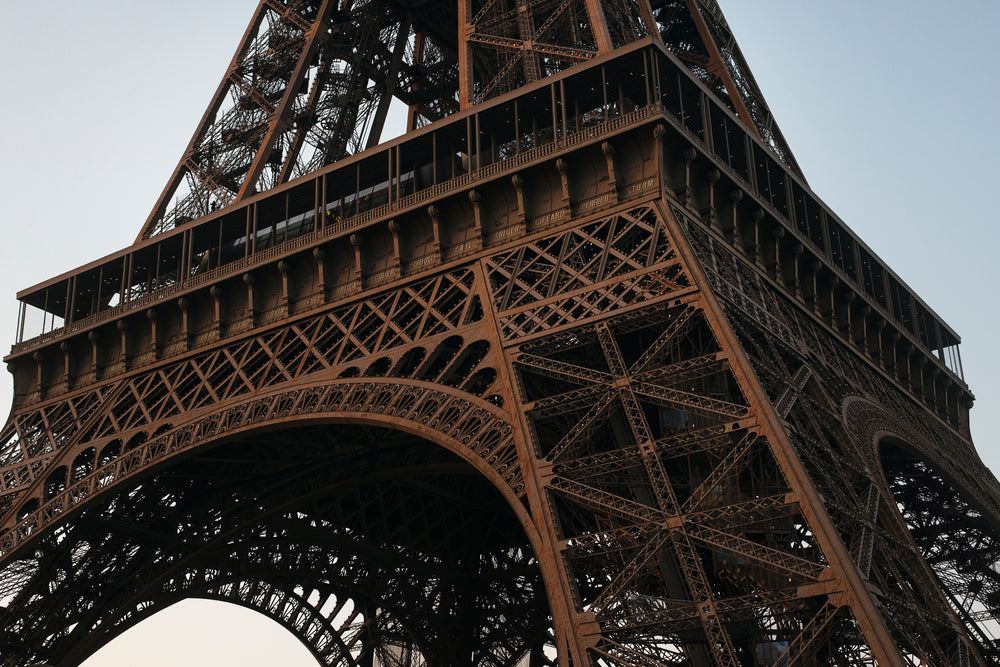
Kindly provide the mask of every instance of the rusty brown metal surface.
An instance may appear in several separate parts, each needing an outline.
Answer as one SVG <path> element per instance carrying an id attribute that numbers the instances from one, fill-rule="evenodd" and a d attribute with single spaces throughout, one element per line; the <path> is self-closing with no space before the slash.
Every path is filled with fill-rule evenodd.
<path id="1" fill-rule="evenodd" d="M 176 600 L 196 595 L 250 606 L 287 627 L 326 665 L 984 665 L 998 662 L 1000 484 L 979 460 L 968 434 L 971 394 L 962 377 L 956 334 L 810 192 L 790 157 L 714 2 L 401 5 L 262 1 L 229 72 L 158 207 L 133 246 L 19 293 L 23 308 L 47 312 L 48 330 L 22 333 L 7 359 L 15 385 L 15 410 L 0 436 L 0 659 L 76 665 L 115 637 Z M 252 116 L 260 133 L 227 168 L 232 187 L 210 168 L 224 135 Z M 384 122 L 387 94 L 410 105 L 410 133 L 381 145 L 361 128 Z M 373 16 L 359 44 L 371 65 L 335 66 L 339 40 Z M 310 94 L 254 76 L 267 61 L 310 81 Z M 299 164 L 315 127 L 326 127 L 324 159 Z M 190 198 L 170 216 L 161 205 L 194 173 Z M 335 82 L 348 104 L 334 110 L 325 81 Z M 290 149 L 281 163 L 267 162 L 278 141 Z M 288 115 L 305 109 L 317 116 L 296 127 Z M 228 94 L 240 112 L 219 112 Z M 273 105 L 268 122 L 251 105 Z"/>

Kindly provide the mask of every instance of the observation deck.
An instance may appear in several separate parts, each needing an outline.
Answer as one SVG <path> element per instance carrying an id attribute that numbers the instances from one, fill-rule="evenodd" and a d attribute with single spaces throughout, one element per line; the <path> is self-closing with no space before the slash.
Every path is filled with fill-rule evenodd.
<path id="1" fill-rule="evenodd" d="M 152 237 L 18 293 L 20 313 L 15 344 L 6 360 L 15 377 L 15 406 L 59 396 L 115 375 L 151 366 L 224 338 L 247 334 L 276 320 L 368 293 L 405 278 L 474 258 L 554 226 L 660 191 L 687 209 L 717 240 L 737 248 L 749 264 L 882 373 L 967 436 L 967 413 L 972 397 L 963 379 L 958 335 L 838 217 L 736 115 L 662 46 L 646 39 L 347 158 L 308 175 Z M 587 161 L 566 159 L 581 152 L 607 161 L 611 191 L 600 189 Z M 318 291 L 296 293 L 296 270 L 316 272 Z"/>

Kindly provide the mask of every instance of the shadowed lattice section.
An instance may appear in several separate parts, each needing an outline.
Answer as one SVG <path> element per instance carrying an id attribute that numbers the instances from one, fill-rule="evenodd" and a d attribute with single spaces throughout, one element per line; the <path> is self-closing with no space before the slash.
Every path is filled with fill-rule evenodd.
<path id="1" fill-rule="evenodd" d="M 90 508 L 40 551 L 6 567 L 7 582 L 18 572 L 21 586 L 0 616 L 4 630 L 2 656 L 18 656 L 17 665 L 43 659 L 75 664 L 132 625 L 176 600 L 191 596 L 223 599 L 256 609 L 281 623 L 307 644 L 322 664 L 361 666 L 374 655 L 412 655 L 403 665 L 450 664 L 516 665 L 530 653 L 533 664 L 549 664 L 543 649 L 551 641 L 548 614 L 535 559 L 521 527 L 503 498 L 471 467 L 434 444 L 384 429 L 331 425 L 253 435 L 197 455 L 160 472 Z M 88 588 L 73 584 L 85 578 Z"/>
<path id="2" fill-rule="evenodd" d="M 1000 661 L 1000 545 L 996 538 L 996 528 L 982 511 L 977 509 L 966 500 L 958 487 L 906 448 L 885 442 L 880 449 L 881 461 L 895 502 L 921 553 L 942 585 L 952 606 L 979 645 L 985 657 L 995 662 Z"/>

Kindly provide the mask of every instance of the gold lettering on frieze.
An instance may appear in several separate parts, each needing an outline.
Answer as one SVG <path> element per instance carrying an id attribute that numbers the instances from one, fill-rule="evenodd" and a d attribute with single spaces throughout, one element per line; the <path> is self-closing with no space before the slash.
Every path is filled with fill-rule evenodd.
<path id="1" fill-rule="evenodd" d="M 651 188 L 655 186 L 656 182 L 656 178 L 654 176 L 636 184 L 626 187 L 622 194 L 626 197 L 633 196 Z"/>
<path id="2" fill-rule="evenodd" d="M 409 262 L 407 266 L 411 269 L 415 269 L 424 266 L 433 262 L 437 259 L 437 255 L 435 253 L 431 253 L 415 259 Z"/>
<path id="3" fill-rule="evenodd" d="M 585 211 L 602 205 L 608 203 L 611 199 L 610 194 L 606 194 L 590 199 L 582 203 L 578 207 L 578 211 Z"/>
<path id="4" fill-rule="evenodd" d="M 534 220 L 535 226 L 543 226 L 551 222 L 564 218 L 567 213 L 567 209 L 560 209 L 541 216 L 540 216 Z"/>
<path id="5" fill-rule="evenodd" d="M 398 267 L 394 267 L 382 270 L 372 274 L 369 278 L 370 282 L 375 283 L 382 283 L 399 277 L 399 272 Z"/>
<path id="6" fill-rule="evenodd" d="M 497 241 L 521 234 L 522 232 L 522 227 L 519 223 L 515 225 L 510 226 L 497 230 L 492 233 L 492 238 Z"/>

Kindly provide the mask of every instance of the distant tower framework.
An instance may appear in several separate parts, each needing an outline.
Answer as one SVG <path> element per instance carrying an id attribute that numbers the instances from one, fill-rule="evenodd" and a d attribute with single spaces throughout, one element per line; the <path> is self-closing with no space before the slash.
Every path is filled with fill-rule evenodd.
<path id="1" fill-rule="evenodd" d="M 962 377 L 957 335 L 809 190 L 715 0 L 460 0 L 456 2 L 261 0 L 216 93 L 136 241 L 125 249 L 22 291 L 18 340 L 8 357 L 16 401 L 0 445 L 0 662 L 76 666 L 116 636 L 177 600 L 198 597 L 232 602 L 264 613 L 296 635 L 323 665 L 626 666 L 979 665 L 1000 664 L 1000 486 L 975 453 L 967 427 L 972 396 Z M 380 142 L 392 99 L 409 107 L 407 134 Z"/>

